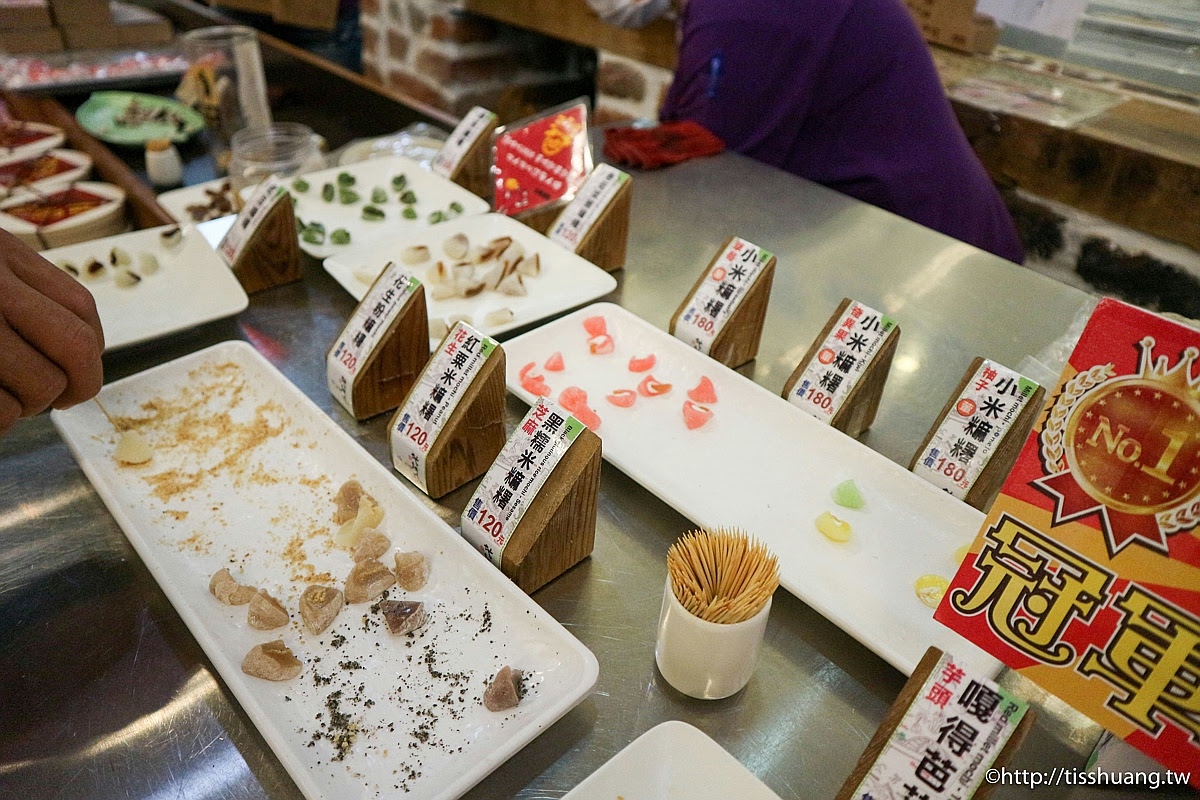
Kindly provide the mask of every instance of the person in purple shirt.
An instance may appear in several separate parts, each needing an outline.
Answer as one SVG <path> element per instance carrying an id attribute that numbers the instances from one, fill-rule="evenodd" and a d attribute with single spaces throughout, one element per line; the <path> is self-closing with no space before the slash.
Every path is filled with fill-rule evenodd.
<path id="1" fill-rule="evenodd" d="M 925 43 L 901 0 L 688 0 L 681 19 L 679 63 L 659 117 L 665 121 L 688 119 L 702 124 L 724 140 L 731 149 L 829 187 L 1016 262 L 1023 262 L 1023 251 L 1010 215 L 954 116 Z"/>

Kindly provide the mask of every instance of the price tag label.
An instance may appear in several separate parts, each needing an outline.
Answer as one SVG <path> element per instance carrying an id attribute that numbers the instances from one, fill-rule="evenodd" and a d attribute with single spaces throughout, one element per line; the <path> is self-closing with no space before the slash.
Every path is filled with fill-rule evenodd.
<path id="1" fill-rule="evenodd" d="M 699 286 L 688 300 L 686 309 L 677 322 L 674 335 L 695 349 L 708 354 L 715 339 L 773 256 L 770 252 L 740 238 L 734 238 L 713 264 Z"/>
<path id="2" fill-rule="evenodd" d="M 943 654 L 907 711 L 865 779 L 852 796 L 856 800 L 879 800 L 886 797 L 923 798 L 930 800 L 969 800 L 1009 740 L 1028 709 L 1028 705 L 983 676 L 971 674 L 948 654 Z"/>
<path id="3" fill-rule="evenodd" d="M 251 197 L 219 244 L 218 251 L 229 266 L 234 264 L 247 243 L 270 211 L 281 201 L 290 196 L 278 176 L 270 176 L 257 187 Z"/>
<path id="4" fill-rule="evenodd" d="M 367 360 L 409 298 L 420 285 L 420 280 L 390 261 L 351 317 L 327 357 L 327 383 L 332 394 L 349 411 L 353 412 L 353 388 L 354 378 Z"/>
<path id="5" fill-rule="evenodd" d="M 621 186 L 629 180 L 629 175 L 607 164 L 600 164 L 592 173 L 548 234 L 548 238 L 572 251 L 576 251 L 580 244 L 590 231 L 603 211 L 612 202 Z"/>
<path id="6" fill-rule="evenodd" d="M 499 568 L 508 541 L 553 470 L 584 428 L 583 424 L 555 404 L 540 398 L 509 439 L 470 500 L 462 517 L 462 535 Z"/>
<path id="7" fill-rule="evenodd" d="M 821 344 L 815 356 L 805 369 L 788 396 L 788 401 L 825 423 L 830 423 L 897 325 L 894 320 L 858 302 L 852 302 L 837 325 Z"/>
<path id="8" fill-rule="evenodd" d="M 452 132 L 435 157 L 432 163 L 432 172 L 448 179 L 459 166 L 467 153 L 477 142 L 483 134 L 497 119 L 497 115 L 477 105 L 467 113 Z"/>
<path id="9" fill-rule="evenodd" d="M 391 435 L 393 467 L 428 492 L 426 473 L 427 455 L 463 396 L 497 346 L 496 342 L 460 320 L 449 333 L 426 367 L 404 405 L 396 415 Z"/>
<path id="10" fill-rule="evenodd" d="M 1039 387 L 1036 383 L 1005 367 L 984 359 L 920 456 L 913 471 L 961 500 L 965 497 L 1022 410 Z"/>

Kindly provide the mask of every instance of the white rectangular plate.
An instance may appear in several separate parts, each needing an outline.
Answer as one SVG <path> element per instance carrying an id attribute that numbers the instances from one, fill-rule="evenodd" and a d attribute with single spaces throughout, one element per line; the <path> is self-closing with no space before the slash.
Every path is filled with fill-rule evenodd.
<path id="1" fill-rule="evenodd" d="M 219 178 L 205 182 L 163 192 L 157 196 L 158 203 L 176 219 L 182 223 L 195 222 L 187 207 L 195 205 L 207 206 L 211 201 L 208 189 L 216 192 L 229 182 L 229 178 Z"/>
<path id="2" fill-rule="evenodd" d="M 562 800 L 658 800 L 663 797 L 692 800 L 780 800 L 773 792 L 735 758 L 699 729 L 680 721 L 667 721 L 647 731 L 615 755 L 599 769 L 564 796 Z"/>
<path id="3" fill-rule="evenodd" d="M 938 646 L 991 673 L 999 663 L 932 618 L 933 611 L 916 598 L 913 582 L 928 572 L 950 579 L 956 571 L 955 549 L 972 541 L 984 518 L 979 512 L 935 488 L 882 455 L 814 419 L 786 401 L 616 305 L 595 304 L 506 342 L 508 389 L 529 403 L 534 395 L 522 388 L 519 372 L 532 361 L 557 399 L 568 385 L 587 390 L 589 407 L 600 415 L 604 457 L 700 527 L 738 526 L 763 540 L 780 559 L 781 585 L 903 672 L 910 675 L 929 645 Z M 687 392 L 708 375 L 718 396 L 710 422 L 694 431 L 686 428 L 682 411 Z M 657 398 L 639 396 L 631 408 L 619 408 L 607 403 L 606 395 L 616 389 L 635 389 L 647 374 L 673 388 Z M 604 316 L 616 349 L 608 355 L 590 355 L 583 319 Z M 827 511 L 849 522 L 854 532 L 851 541 L 837 545 L 817 532 L 815 519 Z M 835 485 L 853 478 L 867 502 L 864 510 L 839 508 L 830 497 Z M 629 372 L 629 359 L 654 354 L 658 363 L 646 373 Z M 565 371 L 549 372 L 542 365 L 556 351 L 563 355 Z"/>
<path id="4" fill-rule="evenodd" d="M 54 422 L 120 526 L 231 690 L 306 797 L 348 799 L 384 797 L 457 798 L 589 694 L 599 670 L 593 654 L 473 549 L 247 344 L 228 342 L 108 385 L 100 397 L 115 419 L 139 418 L 136 428 L 154 448 L 154 458 L 143 467 L 118 466 L 113 457 L 115 432 L 94 402 L 52 415 Z M 413 638 L 390 636 L 371 604 L 347 605 L 324 634 L 312 636 L 299 621 L 298 598 L 308 583 L 320 581 L 341 587 L 352 563 L 349 553 L 332 545 L 332 498 L 343 481 L 355 476 L 386 512 L 380 528 L 398 550 L 420 550 L 432 563 L 428 585 L 412 595 L 393 588 L 391 598 L 423 600 L 431 620 Z M 260 632 L 247 626 L 246 606 L 223 606 L 207 591 L 211 575 L 222 567 L 280 600 L 292 615 L 287 627 Z M 239 664 L 253 645 L 282 638 L 305 665 L 301 676 L 275 684 L 242 673 Z M 516 710 L 492 713 L 480 704 L 485 683 L 506 663 L 527 673 L 529 690 Z M 359 730 L 343 761 L 330 761 L 336 750 L 326 735 L 331 697 Z"/>
<path id="5" fill-rule="evenodd" d="M 43 251 L 41 256 L 60 266 L 69 262 L 81 271 L 79 281 L 93 294 L 104 331 L 107 351 L 143 342 L 240 313 L 248 307 L 248 296 L 229 268 L 195 228 L 184 226 L 182 243 L 175 247 L 166 247 L 161 240 L 161 232 L 175 226 L 163 226 Z M 131 254 L 133 272 L 139 272 L 138 253 L 154 254 L 159 266 L 157 271 L 144 277 L 136 285 L 122 288 L 114 283 L 114 271 L 108 261 L 115 246 Z M 83 268 L 93 257 L 108 266 L 101 278 L 88 279 Z"/>
<path id="6" fill-rule="evenodd" d="M 308 191 L 301 193 L 292 188 L 294 179 L 283 180 L 295 200 L 295 215 L 305 223 L 320 222 L 325 226 L 327 234 L 338 228 L 345 228 L 351 235 L 350 245 L 332 245 L 327 238 L 325 244 L 315 245 L 300 240 L 301 249 L 319 259 L 394 236 L 396 232 L 427 227 L 430 214 L 435 211 L 446 211 L 453 201 L 463 206 L 462 217 L 486 213 L 490 208 L 486 201 L 454 183 L 430 172 L 414 161 L 400 156 L 393 156 L 325 169 L 302 176 L 309 185 Z M 322 188 L 327 183 L 337 186 L 337 176 L 344 172 L 354 176 L 355 184 L 351 187 L 360 197 L 360 202 L 344 205 L 335 197 L 331 203 L 322 199 Z M 401 214 L 405 206 L 399 202 L 399 194 L 392 189 L 392 178 L 401 174 L 407 177 L 407 189 L 414 191 L 417 201 L 413 207 L 418 214 L 415 220 L 405 219 Z M 362 217 L 363 207 L 369 204 L 376 205 L 385 212 L 385 219 L 378 221 L 365 221 Z M 380 204 L 370 203 L 373 188 L 382 188 L 387 194 L 387 202 Z"/>
<path id="7" fill-rule="evenodd" d="M 401 251 L 410 246 L 425 245 L 430 249 L 430 260 L 411 267 L 426 285 L 429 320 L 469 317 L 472 325 L 485 334 L 494 336 L 570 309 L 603 296 L 616 288 L 616 280 L 611 275 L 521 223 L 504 215 L 490 213 L 479 216 L 456 219 L 436 226 L 395 233 L 388 239 L 331 256 L 324 261 L 324 268 L 359 302 L 388 261 L 401 261 Z M 520 243 L 529 255 L 538 253 L 541 265 L 540 276 L 524 279 L 528 295 L 519 298 L 488 290 L 470 298 L 432 299 L 432 286 L 426 279 L 429 268 L 438 260 L 449 265 L 453 261 L 444 255 L 443 243 L 457 232 L 464 234 L 472 246 L 485 244 L 494 238 L 507 236 Z M 488 314 L 503 308 L 512 309 L 513 321 L 489 325 L 484 319 Z"/>

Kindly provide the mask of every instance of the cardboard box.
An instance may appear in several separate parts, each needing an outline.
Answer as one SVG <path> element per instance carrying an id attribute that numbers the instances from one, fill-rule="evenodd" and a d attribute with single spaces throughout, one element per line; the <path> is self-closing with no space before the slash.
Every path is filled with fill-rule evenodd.
<path id="1" fill-rule="evenodd" d="M 277 22 L 311 29 L 332 30 L 336 27 L 339 5 L 338 0 L 272 0 L 272 17 Z"/>
<path id="2" fill-rule="evenodd" d="M 272 14 L 273 6 L 272 0 L 215 0 L 214 5 L 220 8 L 226 8 L 239 11 L 261 14 L 269 16 Z"/>
<path id="3" fill-rule="evenodd" d="M 49 3 L 45 0 L 0 0 L 0 30 L 48 28 L 53 25 Z"/>
<path id="4" fill-rule="evenodd" d="M 174 36 L 173 28 L 167 18 L 147 9 L 113 1 L 111 5 L 111 24 L 68 25 L 62 27 L 63 37 L 66 47 L 71 49 L 96 48 L 127 48 L 170 43 Z"/>
<path id="5" fill-rule="evenodd" d="M 108 0 L 50 0 L 51 7 L 55 22 L 60 27 L 102 24 L 111 24 L 111 14 Z M 96 48 L 105 46 L 97 44 Z"/>
<path id="6" fill-rule="evenodd" d="M 5 30 L 0 30 L 0 51 L 10 54 L 15 54 L 49 52 L 57 52 L 63 50 L 63 41 L 57 28 L 40 28 Z"/>

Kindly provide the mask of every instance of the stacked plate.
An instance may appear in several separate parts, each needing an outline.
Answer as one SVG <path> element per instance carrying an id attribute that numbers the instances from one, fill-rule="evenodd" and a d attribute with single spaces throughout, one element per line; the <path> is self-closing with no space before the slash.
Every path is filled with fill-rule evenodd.
<path id="1" fill-rule="evenodd" d="M 65 149 L 52 149 L 24 158 L 0 162 L 0 199 L 23 194 L 43 195 L 58 188 L 87 178 L 92 169 L 92 159 L 84 153 Z"/>
<path id="2" fill-rule="evenodd" d="M 113 184 L 95 182 L 78 182 L 41 195 L 26 193 L 11 197 L 0 203 L 0 227 L 11 232 L 29 246 L 39 250 L 51 247 L 58 247 L 109 236 L 122 232 L 127 224 L 124 212 L 125 192 Z"/>

